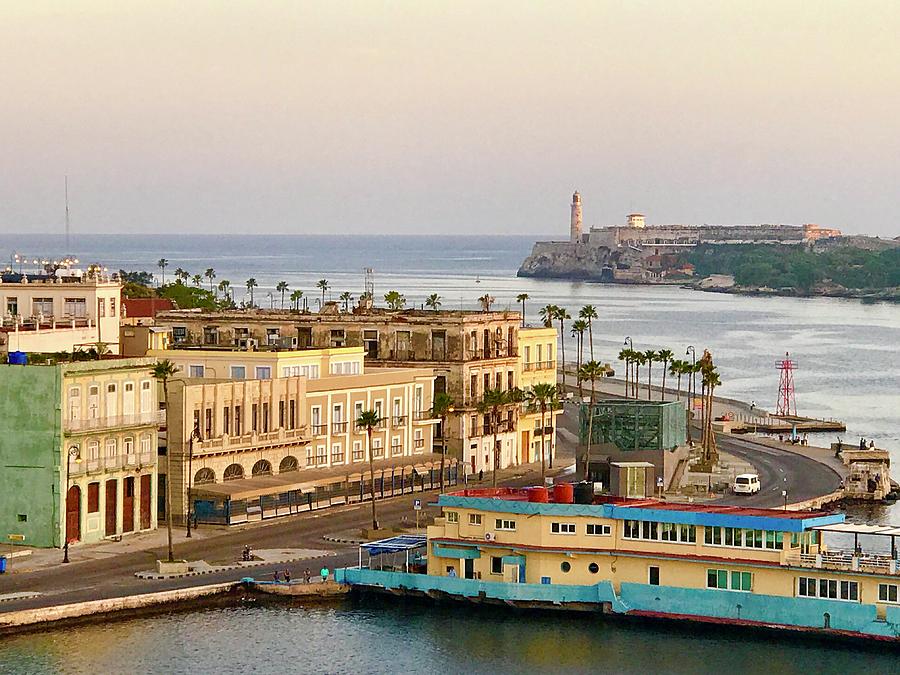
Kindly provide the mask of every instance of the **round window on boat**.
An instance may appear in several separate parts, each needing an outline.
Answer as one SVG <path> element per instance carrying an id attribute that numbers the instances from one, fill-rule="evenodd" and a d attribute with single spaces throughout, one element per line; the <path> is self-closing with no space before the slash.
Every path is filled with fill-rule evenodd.
<path id="1" fill-rule="evenodd" d="M 588 567 L 590 573 L 595 574 L 599 573 L 599 567 L 597 563 L 590 563 Z"/>
<path id="2" fill-rule="evenodd" d="M 570 571 L 571 567 L 571 564 L 567 561 L 563 561 L 560 566 L 562 571 L 566 573 Z"/>

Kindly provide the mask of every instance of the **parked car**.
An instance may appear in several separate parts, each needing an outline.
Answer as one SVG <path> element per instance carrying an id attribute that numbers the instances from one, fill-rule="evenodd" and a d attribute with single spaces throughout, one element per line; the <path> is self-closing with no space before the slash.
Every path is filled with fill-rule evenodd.
<path id="1" fill-rule="evenodd" d="M 758 474 L 741 474 L 736 477 L 732 489 L 735 494 L 754 494 L 759 492 L 761 487 Z"/>

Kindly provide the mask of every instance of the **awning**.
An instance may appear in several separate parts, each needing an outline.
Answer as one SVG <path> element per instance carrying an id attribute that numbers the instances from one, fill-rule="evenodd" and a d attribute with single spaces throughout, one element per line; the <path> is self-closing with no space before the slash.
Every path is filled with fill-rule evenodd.
<path id="1" fill-rule="evenodd" d="M 191 493 L 193 497 L 202 497 L 236 500 L 248 499 L 293 491 L 312 491 L 319 487 L 345 481 L 350 482 L 369 479 L 369 468 L 367 464 L 355 463 L 349 466 L 345 465 L 318 469 L 304 469 L 271 475 L 264 475 L 222 482 L 191 485 Z M 420 475 L 426 474 L 430 469 L 440 469 L 441 459 L 440 453 L 424 453 L 417 455 L 398 457 L 376 461 L 373 466 L 376 479 L 380 479 L 383 471 L 386 479 L 392 474 L 397 475 L 407 475 L 413 471 Z M 458 463 L 458 459 L 445 456 L 445 466 L 450 467 Z"/>
<path id="2" fill-rule="evenodd" d="M 873 525 L 849 523 L 845 522 L 831 525 L 813 527 L 812 529 L 823 532 L 830 532 L 861 535 L 900 536 L 900 527 L 884 525 Z"/>
<path id="3" fill-rule="evenodd" d="M 435 544 L 432 549 L 433 553 L 436 557 L 456 559 L 477 559 L 481 557 L 480 551 L 474 548 L 449 548 Z"/>
<path id="4" fill-rule="evenodd" d="M 390 538 L 363 544 L 359 548 L 366 550 L 370 556 L 388 553 L 395 553 L 407 551 L 426 546 L 427 540 L 426 535 L 399 535 Z"/>
<path id="5" fill-rule="evenodd" d="M 502 565 L 518 565 L 520 566 L 525 565 L 525 556 L 509 555 L 511 556 L 502 556 Z"/>

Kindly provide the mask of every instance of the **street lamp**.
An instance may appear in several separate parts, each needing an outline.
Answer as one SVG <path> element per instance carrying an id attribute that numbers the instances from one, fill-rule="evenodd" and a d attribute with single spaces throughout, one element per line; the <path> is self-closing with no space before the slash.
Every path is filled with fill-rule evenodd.
<path id="1" fill-rule="evenodd" d="M 193 446 L 195 441 L 202 441 L 202 437 L 199 430 L 199 424 L 196 424 L 193 429 L 189 437 L 188 470 L 187 502 L 186 517 L 187 522 L 186 527 L 186 538 L 192 538 L 191 530 L 192 500 L 191 496 L 193 475 L 192 470 Z"/>
<path id="2" fill-rule="evenodd" d="M 69 482 L 69 472 L 68 470 L 69 460 L 73 460 L 77 463 L 81 463 L 80 451 L 79 446 L 73 445 L 68 450 L 65 465 L 65 478 L 63 483 L 64 491 L 64 503 L 65 507 L 64 518 L 64 554 L 63 563 L 69 563 L 68 550 L 69 543 L 68 530 L 68 507 L 67 509 Z M 80 516 L 80 507 L 79 509 L 79 518 Z"/>

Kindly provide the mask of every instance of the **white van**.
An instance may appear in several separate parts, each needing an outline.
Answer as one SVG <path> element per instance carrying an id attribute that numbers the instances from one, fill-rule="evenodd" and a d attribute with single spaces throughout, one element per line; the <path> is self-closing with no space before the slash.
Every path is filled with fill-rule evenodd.
<path id="1" fill-rule="evenodd" d="M 756 474 L 741 474 L 736 477 L 733 486 L 733 492 L 736 494 L 754 494 L 760 492 L 760 487 L 759 476 Z"/>

